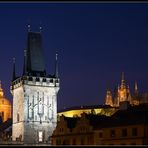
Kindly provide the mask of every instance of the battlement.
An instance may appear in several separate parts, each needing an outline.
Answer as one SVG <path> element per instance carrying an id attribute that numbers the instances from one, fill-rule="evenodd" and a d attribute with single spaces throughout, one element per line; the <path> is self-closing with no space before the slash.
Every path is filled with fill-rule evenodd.
<path id="1" fill-rule="evenodd" d="M 30 85 L 40 86 L 55 87 L 59 87 L 59 78 L 54 78 L 44 77 L 28 76 L 22 76 L 24 77 L 20 77 L 13 81 L 11 85 L 11 90 L 12 90 L 21 86 L 25 84 Z"/>

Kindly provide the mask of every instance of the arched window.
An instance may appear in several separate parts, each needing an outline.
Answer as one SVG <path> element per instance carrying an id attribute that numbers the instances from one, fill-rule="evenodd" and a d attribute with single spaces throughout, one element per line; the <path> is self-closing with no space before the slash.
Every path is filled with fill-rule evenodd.
<path id="1" fill-rule="evenodd" d="M 18 123 L 20 119 L 19 118 L 19 113 L 17 113 L 17 121 Z"/>

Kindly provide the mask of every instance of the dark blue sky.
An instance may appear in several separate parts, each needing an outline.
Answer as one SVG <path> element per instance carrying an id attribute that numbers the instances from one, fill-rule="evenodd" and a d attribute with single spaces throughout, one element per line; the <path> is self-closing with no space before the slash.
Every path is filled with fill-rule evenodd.
<path id="1" fill-rule="evenodd" d="M 79 105 L 91 105 L 104 103 L 104 98 L 107 87 L 113 91 L 115 86 L 119 85 L 121 78 L 121 72 L 124 71 L 125 75 L 125 79 L 133 92 L 135 79 L 138 83 L 139 90 L 143 92 L 148 92 L 148 4 L 132 3 L 87 3 L 38 3 L 30 4 L 24 3 L 6 3 L 8 4 L 0 3 L 0 68 L 1 66 L 0 76 L 6 97 L 12 100 L 12 96 L 10 93 L 10 86 L 12 75 L 12 58 L 16 57 L 16 67 L 17 75 L 21 75 L 23 67 L 23 51 L 27 44 L 27 23 L 31 24 L 32 31 L 38 31 L 41 22 L 43 29 L 43 42 L 47 72 L 53 74 L 54 68 L 55 51 L 59 50 L 59 71 L 61 83 L 60 88 L 61 86 L 58 96 L 58 109 L 62 109 L 63 107 L 67 107 Z"/>

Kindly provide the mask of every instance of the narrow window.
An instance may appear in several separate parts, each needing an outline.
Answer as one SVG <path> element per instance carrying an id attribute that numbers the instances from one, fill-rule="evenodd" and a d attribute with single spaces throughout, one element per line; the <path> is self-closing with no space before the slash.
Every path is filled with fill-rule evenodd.
<path id="1" fill-rule="evenodd" d="M 39 136 L 38 139 L 39 137 L 39 142 L 43 142 L 43 131 L 39 131 L 38 136 Z"/>
<path id="2" fill-rule="evenodd" d="M 137 128 L 132 128 L 132 136 L 137 136 Z"/>
<path id="3" fill-rule="evenodd" d="M 17 113 L 17 122 L 19 122 L 20 118 L 19 120 L 20 116 L 19 118 L 19 113 Z"/>
<path id="4" fill-rule="evenodd" d="M 99 138 L 102 138 L 103 136 L 102 132 L 99 133 Z"/>
<path id="5" fill-rule="evenodd" d="M 127 129 L 122 129 L 122 137 L 126 137 L 127 135 Z"/>
<path id="6" fill-rule="evenodd" d="M 115 137 L 115 130 L 111 130 L 110 133 L 110 137 Z"/>

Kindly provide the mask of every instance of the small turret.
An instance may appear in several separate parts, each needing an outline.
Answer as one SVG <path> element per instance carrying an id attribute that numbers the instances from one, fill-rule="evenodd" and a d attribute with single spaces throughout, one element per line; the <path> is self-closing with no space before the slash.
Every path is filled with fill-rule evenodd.
<path id="1" fill-rule="evenodd" d="M 105 105 L 108 105 L 113 106 L 113 103 L 111 91 L 107 90 L 107 91 L 105 99 Z"/>

